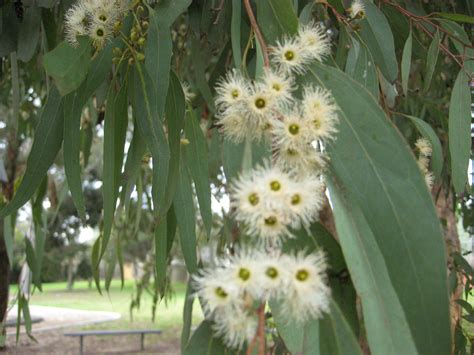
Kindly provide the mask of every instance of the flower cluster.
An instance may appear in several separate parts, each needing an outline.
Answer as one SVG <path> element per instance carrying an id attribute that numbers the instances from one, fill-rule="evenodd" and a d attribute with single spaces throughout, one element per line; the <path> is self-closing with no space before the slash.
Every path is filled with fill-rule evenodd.
<path id="1" fill-rule="evenodd" d="M 347 12 L 351 18 L 352 19 L 361 19 L 365 17 L 365 6 L 362 0 L 354 0 L 351 5 L 347 10 Z"/>
<path id="2" fill-rule="evenodd" d="M 239 348 L 254 337 L 259 322 L 264 322 L 262 314 L 258 320 L 254 308 L 257 303 L 262 310 L 268 300 L 278 300 L 287 319 L 304 322 L 311 318 L 318 317 L 328 309 L 330 290 L 326 284 L 325 275 L 326 264 L 322 253 L 285 255 L 278 252 L 284 239 L 293 237 L 292 231 L 302 227 L 307 228 L 316 220 L 324 200 L 325 187 L 322 178 L 322 173 L 326 163 L 325 148 L 335 137 L 338 122 L 337 107 L 330 92 L 318 86 L 303 86 L 296 96 L 297 87 L 294 75 L 303 73 L 312 61 L 322 61 L 330 52 L 330 43 L 323 27 L 313 24 L 299 28 L 297 36 L 281 40 L 270 50 L 272 68 L 266 67 L 261 77 L 254 81 L 248 79 L 236 70 L 230 72 L 216 87 L 216 104 L 218 121 L 225 138 L 235 142 L 269 140 L 272 148 L 272 160 L 241 176 L 231 184 L 231 207 L 236 220 L 245 231 L 256 249 L 219 261 L 216 268 L 206 270 L 194 279 L 196 292 L 205 301 L 207 314 L 213 317 L 215 332 L 230 346 Z"/>
<path id="3" fill-rule="evenodd" d="M 432 172 L 429 170 L 430 158 L 432 154 L 432 146 L 430 142 L 425 138 L 420 138 L 415 142 L 415 146 L 418 152 L 418 158 L 417 162 L 420 169 L 422 173 L 425 178 L 425 182 L 429 189 L 433 186 L 434 178 Z"/>
<path id="4" fill-rule="evenodd" d="M 247 341 L 251 340 L 255 335 L 258 323 L 254 307 L 256 301 L 263 302 L 271 300 L 276 300 L 280 302 L 285 318 L 298 322 L 304 322 L 310 318 L 319 316 L 328 311 L 328 297 L 330 292 L 325 279 L 326 263 L 324 254 L 320 252 L 309 254 L 301 252 L 295 255 L 287 255 L 276 253 L 269 255 L 254 251 L 241 253 L 218 261 L 215 267 L 203 270 L 200 275 L 194 277 L 194 286 L 196 293 L 204 302 L 204 310 L 214 319 L 214 329 L 218 335 L 221 335 L 229 346 L 239 348 Z"/>
<path id="5" fill-rule="evenodd" d="M 299 173 L 323 169 L 325 161 L 322 149 L 325 143 L 333 139 L 337 129 L 337 108 L 330 93 L 322 88 L 310 86 L 304 88 L 302 99 L 297 99 L 294 94 L 296 87 L 292 74 L 303 72 L 306 65 L 315 60 L 322 60 L 328 53 L 330 49 L 329 41 L 321 27 L 313 24 L 301 28 L 297 37 L 285 39 L 272 49 L 274 69 L 266 68 L 262 77 L 254 82 L 245 78 L 237 71 L 230 72 L 216 87 L 217 94 L 216 101 L 219 123 L 226 138 L 239 143 L 245 139 L 258 140 L 268 136 L 273 140 L 276 163 L 283 169 Z"/>
<path id="6" fill-rule="evenodd" d="M 120 28 L 121 20 L 128 9 L 128 0 L 80 0 L 68 10 L 65 17 L 65 31 L 67 41 L 73 46 L 77 45 L 77 36 L 89 36 L 92 40 L 93 44 L 97 49 L 101 49 L 113 36 L 115 31 Z"/>
<path id="7" fill-rule="evenodd" d="M 232 201 L 237 221 L 244 222 L 248 230 L 248 234 L 257 240 L 257 244 L 265 246 L 280 246 L 282 238 L 291 237 L 290 228 L 298 229 L 302 226 L 308 227 L 311 222 L 315 221 L 323 201 L 324 185 L 318 176 L 310 175 L 303 177 L 294 178 L 289 174 L 276 167 L 269 167 L 267 163 L 266 166 L 257 168 L 250 173 L 242 176 L 233 184 L 231 189 Z"/>

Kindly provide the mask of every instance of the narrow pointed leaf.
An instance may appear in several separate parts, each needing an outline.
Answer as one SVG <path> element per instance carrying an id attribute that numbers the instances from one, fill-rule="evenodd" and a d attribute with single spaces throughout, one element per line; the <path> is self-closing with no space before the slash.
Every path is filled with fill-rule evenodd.
<path id="1" fill-rule="evenodd" d="M 64 142 L 63 146 L 64 164 L 64 168 L 67 181 L 74 203 L 82 220 L 85 221 L 86 217 L 84 199 L 82 189 L 81 168 L 80 159 L 81 137 L 80 126 L 83 107 L 85 101 L 82 97 L 82 90 L 80 90 L 71 93 L 64 98 Z"/>
<path id="2" fill-rule="evenodd" d="M 407 96 L 408 94 L 408 82 L 411 68 L 412 46 L 412 31 L 410 28 L 410 32 L 408 37 L 405 43 L 402 56 L 401 67 L 401 73 L 402 87 L 404 95 Z"/>
<path id="3" fill-rule="evenodd" d="M 156 86 L 157 97 L 156 101 L 158 113 L 161 117 L 164 115 L 166 99 L 169 85 L 172 51 L 172 45 L 171 32 L 168 26 L 159 22 L 159 12 L 155 9 L 149 8 L 150 16 L 150 25 L 145 52 L 145 66 Z"/>
<path id="4" fill-rule="evenodd" d="M 80 159 L 81 143 L 81 117 L 84 107 L 91 96 L 97 88 L 105 79 L 111 64 L 111 51 L 110 46 L 103 50 L 94 60 L 91 65 L 91 69 L 86 81 L 82 84 L 80 88 L 64 97 L 64 140 L 63 149 L 65 173 L 67 181 L 74 203 L 81 218 L 85 221 L 85 205 L 82 190 L 81 167 Z"/>
<path id="5" fill-rule="evenodd" d="M 155 228 L 154 234 L 155 256 L 155 265 L 156 281 L 158 288 L 163 295 L 166 283 L 167 267 L 167 219 L 163 218 Z"/>
<path id="6" fill-rule="evenodd" d="M 353 38 L 351 48 L 348 54 L 345 71 L 349 75 L 367 88 L 378 101 L 379 95 L 379 86 L 375 64 L 371 54 L 363 43 L 361 43 Z"/>
<path id="7" fill-rule="evenodd" d="M 242 2 L 239 0 L 232 0 L 232 8 L 231 31 L 231 36 L 232 52 L 234 63 L 235 68 L 241 68 L 242 61 L 241 46 L 241 22 Z"/>
<path id="8" fill-rule="evenodd" d="M 168 135 L 170 154 L 170 160 L 168 180 L 168 186 L 166 191 L 165 202 L 166 210 L 171 206 L 176 189 L 177 183 L 179 179 L 179 174 L 181 143 L 181 133 L 184 127 L 185 115 L 185 99 L 181 84 L 176 75 L 172 71 L 170 81 L 170 85 L 166 101 L 166 122 L 168 130 Z"/>
<path id="9" fill-rule="evenodd" d="M 156 100 L 157 100 L 157 94 L 153 82 L 146 69 L 137 62 L 135 66 L 134 87 L 134 100 L 133 105 L 137 124 L 141 134 L 145 139 L 153 159 L 153 188 L 152 192 L 153 198 L 154 208 L 160 215 L 165 213 L 165 194 L 167 186 L 167 182 L 169 166 L 170 154 L 168 143 L 162 126 L 162 122 L 158 116 Z"/>
<path id="10" fill-rule="evenodd" d="M 395 53 L 394 40 L 390 26 L 386 18 L 376 5 L 368 1 L 364 1 L 364 3 L 366 14 L 366 18 L 361 21 L 361 37 L 367 45 L 376 63 L 380 68 L 385 77 L 392 83 L 397 78 L 398 72 L 398 65 Z"/>
<path id="11" fill-rule="evenodd" d="M 433 75 L 436 65 L 439 53 L 439 47 L 441 39 L 440 33 L 441 32 L 437 31 L 428 49 L 426 62 L 427 62 L 426 68 L 426 72 L 424 80 L 424 93 L 429 89 Z"/>
<path id="12" fill-rule="evenodd" d="M 190 143 L 183 148 L 188 166 L 195 185 L 201 215 L 208 235 L 210 234 L 212 226 L 211 194 L 209 177 L 208 174 L 209 168 L 207 143 L 198 121 L 194 114 L 189 114 L 186 119 L 185 130 L 186 136 Z"/>
<path id="13" fill-rule="evenodd" d="M 49 168 L 53 163 L 61 146 L 63 139 L 63 126 L 64 122 L 63 109 L 63 101 L 56 89 L 52 88 L 50 92 L 36 129 L 32 146 L 27 162 L 26 169 L 21 182 L 11 202 L 0 210 L 0 215 L 5 216 L 10 214 L 25 204 L 31 197 L 41 183 Z"/>
<path id="14" fill-rule="evenodd" d="M 417 348 L 420 353 L 445 354 L 450 352 L 450 327 L 445 254 L 443 238 L 433 202 L 412 153 L 400 134 L 371 95 L 358 83 L 341 71 L 319 64 L 312 66 L 305 78 L 305 82 L 321 85 L 331 91 L 340 109 L 339 131 L 336 143 L 328 147 L 328 152 L 331 158 L 331 170 L 343 189 L 348 190 L 350 200 L 359 206 L 378 244 L 387 268 L 391 281 L 405 314 Z M 426 297 L 426 292 L 429 288 L 431 297 Z"/>
<path id="15" fill-rule="evenodd" d="M 463 70 L 461 70 L 456 78 L 451 95 L 449 110 L 449 147 L 451 159 L 451 165 L 453 184 L 457 194 L 464 191 L 467 178 L 468 165 L 469 161 L 471 145 L 471 111 L 470 113 L 471 98 L 468 80 Z"/>
<path id="16" fill-rule="evenodd" d="M 107 100 L 104 124 L 104 140 L 103 181 L 103 234 L 103 238 L 101 246 L 101 258 L 104 254 L 110 238 L 114 217 L 119 188 L 123 162 L 125 140 L 128 122 L 128 106 L 127 85 L 126 81 L 120 85 L 119 91 L 115 93 L 115 82 L 112 83 Z"/>
<path id="17" fill-rule="evenodd" d="M 334 208 L 335 218 L 340 244 L 350 271 L 353 282 L 362 303 L 362 309 L 370 348 L 373 353 L 395 354 L 418 354 L 413 341 L 407 321 L 397 295 L 393 287 L 382 255 L 373 234 L 362 213 L 356 204 L 348 202 L 344 197 L 340 187 L 333 182 L 329 184 L 331 197 Z"/>
<path id="18" fill-rule="evenodd" d="M 357 339 L 354 335 L 350 326 L 341 310 L 336 302 L 331 301 L 330 308 L 330 312 L 324 316 L 319 325 L 320 331 L 319 335 L 320 343 L 320 354 L 343 355 L 349 354 L 354 355 L 363 355 Z"/>
<path id="19" fill-rule="evenodd" d="M 188 272 L 192 274 L 197 271 L 196 240 L 196 218 L 191 181 L 185 165 L 181 164 L 178 184 L 173 204 L 177 222 L 179 229 L 179 233 L 182 251 Z"/>

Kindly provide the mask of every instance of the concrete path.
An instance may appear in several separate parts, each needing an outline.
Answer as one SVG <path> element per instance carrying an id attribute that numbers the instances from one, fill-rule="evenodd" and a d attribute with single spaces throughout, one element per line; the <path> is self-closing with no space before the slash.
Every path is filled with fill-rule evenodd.
<path id="1" fill-rule="evenodd" d="M 30 314 L 33 319 L 42 319 L 42 321 L 33 324 L 33 334 L 46 331 L 62 328 L 67 328 L 79 326 L 83 326 L 98 323 L 116 320 L 121 318 L 121 313 L 100 311 L 91 311 L 54 307 L 40 306 L 30 305 Z M 15 305 L 8 314 L 7 322 L 16 322 L 17 308 Z M 7 335 L 11 335 L 16 334 L 16 328 L 14 327 L 7 327 Z M 25 331 L 23 326 L 20 327 L 23 334 Z"/>

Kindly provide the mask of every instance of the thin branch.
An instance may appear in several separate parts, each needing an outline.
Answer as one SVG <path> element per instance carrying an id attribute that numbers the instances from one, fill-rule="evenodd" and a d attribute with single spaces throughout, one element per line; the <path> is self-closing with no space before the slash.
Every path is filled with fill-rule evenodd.
<path id="1" fill-rule="evenodd" d="M 257 331 L 250 344 L 246 351 L 246 355 L 251 355 L 253 352 L 258 339 L 259 346 L 258 344 L 258 355 L 265 355 L 265 303 L 262 303 L 259 307 L 256 312 L 259 319 Z"/>
<path id="2" fill-rule="evenodd" d="M 268 48 L 263 37 L 250 4 L 250 0 L 243 0 L 245 8 L 247 13 L 253 30 L 260 45 L 263 54 L 264 64 L 265 68 L 270 66 L 270 62 L 268 52 Z"/>

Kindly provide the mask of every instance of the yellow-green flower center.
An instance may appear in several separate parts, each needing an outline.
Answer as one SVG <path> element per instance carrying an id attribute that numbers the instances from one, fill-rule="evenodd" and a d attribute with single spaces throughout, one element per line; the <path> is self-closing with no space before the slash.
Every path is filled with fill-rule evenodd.
<path id="1" fill-rule="evenodd" d="M 295 55 L 295 53 L 291 50 L 289 50 L 284 53 L 284 55 L 285 59 L 289 61 L 292 61 L 294 59 Z"/>
<path id="2" fill-rule="evenodd" d="M 287 150 L 287 154 L 290 156 L 296 156 L 298 154 L 296 150 L 290 148 L 288 149 Z"/>
<path id="3" fill-rule="evenodd" d="M 277 269 L 273 267 L 268 267 L 270 268 L 267 268 L 266 272 L 265 272 L 267 276 L 273 279 L 276 279 L 274 278 L 278 277 L 278 271 Z"/>
<path id="4" fill-rule="evenodd" d="M 249 203 L 253 206 L 256 206 L 259 202 L 259 195 L 258 197 L 257 193 L 253 193 L 249 195 L 248 198 Z"/>
<path id="5" fill-rule="evenodd" d="M 226 298 L 228 295 L 226 291 L 221 287 L 220 286 L 215 289 L 215 293 L 218 297 L 222 298 Z"/>
<path id="6" fill-rule="evenodd" d="M 309 272 L 308 271 L 304 269 L 299 269 L 301 270 L 298 270 L 295 276 L 298 281 L 303 281 L 307 280 L 309 276 Z"/>
<path id="7" fill-rule="evenodd" d="M 298 134 L 300 128 L 299 125 L 295 124 L 291 124 L 288 129 L 290 133 L 290 134 L 294 135 Z"/>
<path id="8" fill-rule="evenodd" d="M 271 216 L 264 219 L 264 221 L 265 225 L 269 226 L 273 226 L 276 225 L 277 221 L 277 218 L 275 216 Z"/>
<path id="9" fill-rule="evenodd" d="M 270 183 L 270 189 L 273 191 L 279 191 L 281 189 L 281 185 L 279 181 L 275 180 Z"/>
<path id="10" fill-rule="evenodd" d="M 96 36 L 103 37 L 104 35 L 104 31 L 101 29 L 97 29 L 96 34 L 98 35 Z"/>
<path id="11" fill-rule="evenodd" d="M 231 94 L 232 98 L 236 99 L 237 98 L 240 96 L 239 90 L 237 89 L 233 89 L 231 92 Z"/>
<path id="12" fill-rule="evenodd" d="M 316 129 L 319 129 L 321 126 L 321 122 L 319 118 L 315 118 L 313 121 L 313 123 Z"/>
<path id="13" fill-rule="evenodd" d="M 238 277 L 244 281 L 246 281 L 250 278 L 251 274 L 249 270 L 245 268 L 240 268 L 238 275 Z"/>
<path id="14" fill-rule="evenodd" d="M 281 89 L 281 85 L 278 83 L 273 83 L 272 87 L 275 91 L 279 92 Z"/>
<path id="15" fill-rule="evenodd" d="M 107 21 L 107 17 L 106 16 L 102 14 L 102 15 L 99 16 L 99 20 L 103 22 L 106 22 Z"/>
<path id="16" fill-rule="evenodd" d="M 301 196 L 298 194 L 294 194 L 291 198 L 291 204 L 294 205 L 298 205 L 301 201 Z"/>
<path id="17" fill-rule="evenodd" d="M 261 98 L 257 98 L 255 101 L 255 105 L 258 109 L 262 109 L 265 108 L 266 104 L 266 103 L 265 99 Z"/>

